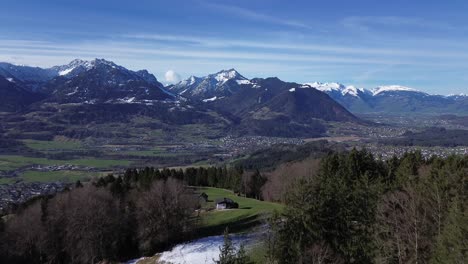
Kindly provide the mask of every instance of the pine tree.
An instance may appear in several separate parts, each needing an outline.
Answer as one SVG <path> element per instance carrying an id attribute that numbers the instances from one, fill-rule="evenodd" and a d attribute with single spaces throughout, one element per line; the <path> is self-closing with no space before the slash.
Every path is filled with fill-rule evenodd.
<path id="1" fill-rule="evenodd" d="M 221 264 L 236 264 L 236 259 L 235 248 L 229 235 L 229 231 L 227 227 L 224 232 L 224 239 L 223 244 L 220 248 L 219 260 L 214 263 Z"/>

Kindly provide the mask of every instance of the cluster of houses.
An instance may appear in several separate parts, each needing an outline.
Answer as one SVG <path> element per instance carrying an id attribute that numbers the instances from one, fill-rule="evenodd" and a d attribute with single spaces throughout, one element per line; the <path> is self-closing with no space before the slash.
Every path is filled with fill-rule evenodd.
<path id="1" fill-rule="evenodd" d="M 47 172 L 50 171 L 74 170 L 87 171 L 96 171 L 96 169 L 92 167 L 85 167 L 68 164 L 64 164 L 66 165 L 48 165 L 46 166 L 42 165 L 38 165 L 34 166 L 31 168 L 32 170 L 43 171 Z"/>
<path id="2" fill-rule="evenodd" d="M 0 184 L 0 213 L 3 213 L 10 205 L 15 204 L 19 204 L 23 203 L 32 198 L 36 196 L 43 195 L 50 195 L 59 192 L 63 191 L 69 184 L 60 182 L 46 183 L 30 183 L 21 182 L 13 184 Z"/>
<path id="3" fill-rule="evenodd" d="M 231 136 L 226 136 L 220 140 L 221 142 L 220 147 L 228 151 L 232 156 L 259 149 L 260 148 L 265 148 L 273 145 L 280 144 L 288 144 L 301 145 L 305 143 L 305 141 L 299 138 L 286 138 L 274 137 L 252 136 L 237 137 Z"/>
<path id="4" fill-rule="evenodd" d="M 454 154 L 457 155 L 468 155 L 468 146 L 450 147 L 430 147 L 408 146 L 390 146 L 370 145 L 370 144 L 365 146 L 374 156 L 378 157 L 382 157 L 383 160 L 389 159 L 395 156 L 399 157 L 403 156 L 407 152 L 420 151 L 422 156 L 425 158 L 429 158 L 433 156 L 443 157 L 444 158 Z"/>

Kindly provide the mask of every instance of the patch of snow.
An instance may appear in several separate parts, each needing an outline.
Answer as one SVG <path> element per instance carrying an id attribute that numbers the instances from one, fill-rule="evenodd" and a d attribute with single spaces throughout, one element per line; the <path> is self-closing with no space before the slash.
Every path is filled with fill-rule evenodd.
<path id="1" fill-rule="evenodd" d="M 70 96 L 76 94 L 78 90 L 78 87 L 75 87 L 74 91 L 66 94 L 68 96 Z"/>
<path id="2" fill-rule="evenodd" d="M 240 85 L 242 84 L 247 85 L 252 83 L 248 80 L 236 80 L 236 82 Z"/>
<path id="3" fill-rule="evenodd" d="M 12 83 L 16 83 L 15 82 L 13 78 L 6 78 L 6 80 Z"/>
<path id="4" fill-rule="evenodd" d="M 200 239 L 187 243 L 175 246 L 172 250 L 161 253 L 160 256 L 159 261 L 164 262 L 178 264 L 183 264 L 187 263 L 194 264 L 209 264 L 214 263 L 219 257 L 220 248 L 223 243 L 223 236 L 213 236 Z M 247 247 L 255 242 L 255 237 L 247 235 L 244 236 L 240 235 L 231 235 L 232 240 L 235 247 L 239 247 L 240 243 L 244 243 Z"/>
<path id="5" fill-rule="evenodd" d="M 450 94 L 445 97 L 467 97 L 468 95 L 464 93 L 459 93 L 461 94 Z"/>
<path id="6" fill-rule="evenodd" d="M 221 71 L 215 75 L 217 76 L 213 77 L 219 82 L 223 83 L 223 84 L 229 80 L 235 78 L 240 75 L 233 69 L 225 71 L 226 70 Z"/>
<path id="7" fill-rule="evenodd" d="M 296 88 L 291 88 L 290 87 L 289 92 L 295 92 Z"/>
<path id="8" fill-rule="evenodd" d="M 134 101 L 135 99 L 135 97 L 132 97 L 125 100 L 127 103 L 130 103 Z"/>
<path id="9" fill-rule="evenodd" d="M 327 92 L 336 91 L 340 91 L 345 88 L 345 86 L 339 83 L 334 83 L 336 82 L 328 83 L 315 82 L 311 83 L 306 83 L 303 85 L 308 85 L 321 91 Z"/>
<path id="10" fill-rule="evenodd" d="M 195 84 L 196 80 L 197 79 L 193 76 L 191 76 L 189 80 L 190 80 L 189 86 L 190 85 L 191 85 Z"/>
<path id="11" fill-rule="evenodd" d="M 96 99 L 91 99 L 93 100 L 88 100 L 83 103 L 85 104 L 95 104 L 96 103 Z"/>
<path id="12" fill-rule="evenodd" d="M 68 74 L 74 70 L 75 68 L 76 67 L 73 67 L 66 69 L 59 72 L 58 74 L 61 76 L 63 76 Z"/>
<path id="13" fill-rule="evenodd" d="M 220 99 L 225 98 L 223 97 L 217 98 L 219 97 L 215 96 L 214 97 L 206 99 L 201 100 L 204 102 L 210 102 Z"/>

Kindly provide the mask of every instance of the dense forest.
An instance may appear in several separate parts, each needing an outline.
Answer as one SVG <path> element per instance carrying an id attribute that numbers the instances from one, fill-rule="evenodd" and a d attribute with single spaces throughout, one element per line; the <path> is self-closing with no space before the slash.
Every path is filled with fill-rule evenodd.
<path id="1" fill-rule="evenodd" d="M 277 263 L 464 263 L 468 258 L 468 210 L 466 202 L 468 191 L 468 157 L 451 156 L 445 159 L 435 157 L 425 161 L 419 152 L 409 153 L 400 159 L 394 158 L 385 162 L 377 160 L 368 152 L 354 150 L 349 153 L 339 154 L 332 154 L 323 159 L 318 172 L 315 177 L 299 180 L 286 196 L 287 210 L 273 222 L 274 237 L 269 244 L 270 259 Z"/>
<path id="2" fill-rule="evenodd" d="M 151 255 L 189 237 L 190 232 L 196 232 L 195 210 L 198 206 L 198 195 L 191 186 L 209 186 L 230 189 L 240 195 L 287 204 L 285 211 L 271 217 L 265 258 L 267 263 L 463 263 L 468 257 L 468 214 L 466 202 L 468 191 L 468 156 L 424 159 L 419 152 L 405 154 L 402 158 L 395 158 L 385 161 L 378 160 L 365 150 L 354 150 L 347 152 L 331 152 L 319 159 L 313 156 L 293 162 L 283 163 L 268 171 L 246 170 L 240 166 L 175 169 L 157 169 L 153 168 L 129 169 L 120 176 L 109 175 L 85 184 L 78 182 L 74 188 L 53 197 L 41 197 L 20 208 L 0 226 L 0 256 L 4 263 L 96 263 L 102 261 L 121 261 L 141 255 Z M 245 257 L 221 258 L 218 263 L 249 263 Z M 233 256 L 234 251 L 230 247 L 225 256 Z"/>

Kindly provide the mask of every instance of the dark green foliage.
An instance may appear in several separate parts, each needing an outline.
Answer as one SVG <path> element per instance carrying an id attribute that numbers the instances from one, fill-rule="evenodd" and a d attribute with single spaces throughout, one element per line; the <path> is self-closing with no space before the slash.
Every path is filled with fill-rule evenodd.
<path id="1" fill-rule="evenodd" d="M 224 240 L 223 244 L 220 248 L 220 250 L 219 259 L 215 261 L 215 263 L 220 264 L 253 264 L 253 263 L 247 255 L 245 249 L 243 245 L 240 245 L 238 250 L 236 250 L 236 248 L 233 243 L 232 240 L 229 235 L 229 231 L 227 227 L 224 232 Z"/>
<path id="2" fill-rule="evenodd" d="M 375 160 L 369 152 L 352 150 L 349 154 L 332 154 L 323 160 L 319 176 L 316 182 L 301 182 L 296 186 L 297 190 L 292 193 L 288 199 L 288 208 L 285 213 L 288 220 L 284 229 L 279 232 L 284 232 L 282 237 L 289 240 L 283 247 L 281 257 L 287 264 L 296 261 L 303 262 L 307 251 L 317 244 L 328 244 L 334 252 L 338 254 L 348 262 L 367 263 L 372 263 L 374 245 L 372 239 L 375 210 L 381 187 L 381 181 L 384 177 L 383 163 Z M 288 248 L 287 244 L 294 245 Z"/>
<path id="3" fill-rule="evenodd" d="M 223 244 L 220 248 L 219 260 L 216 261 L 217 264 L 235 264 L 236 259 L 235 252 L 235 246 L 234 246 L 231 238 L 230 238 L 228 229 L 226 228 L 224 232 L 224 239 Z"/>
<path id="4" fill-rule="evenodd" d="M 273 222 L 275 237 L 271 252 L 275 252 L 275 259 L 282 263 L 463 263 L 468 251 L 467 245 L 468 217 L 465 204 L 468 188 L 468 157 L 452 156 L 444 159 L 440 158 L 423 159 L 420 152 L 408 153 L 401 158 L 393 158 L 385 162 L 376 160 L 366 150 L 360 151 L 353 150 L 344 154 L 331 154 L 322 160 L 319 176 L 308 181 L 302 180 L 292 187 L 288 195 L 287 208 L 281 221 Z"/>

